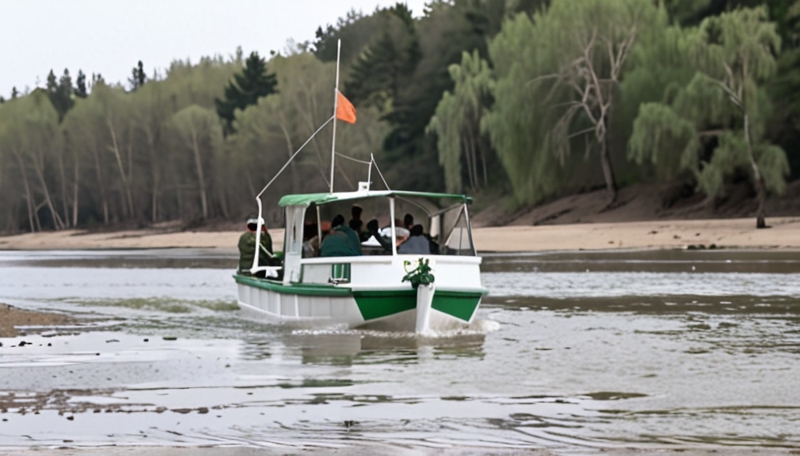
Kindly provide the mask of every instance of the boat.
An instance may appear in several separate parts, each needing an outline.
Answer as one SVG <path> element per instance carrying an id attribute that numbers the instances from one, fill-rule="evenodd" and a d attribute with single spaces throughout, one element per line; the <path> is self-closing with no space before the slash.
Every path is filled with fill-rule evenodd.
<path id="1" fill-rule="evenodd" d="M 338 91 L 338 58 L 334 115 L 317 132 L 332 120 L 334 136 L 331 163 L 330 192 L 286 195 L 277 202 L 285 215 L 285 231 L 281 265 L 261 265 L 256 254 L 251 271 L 237 271 L 234 277 L 238 290 L 238 303 L 241 308 L 269 321 L 304 328 L 334 327 L 416 332 L 420 334 L 463 328 L 473 322 L 482 299 L 488 292 L 481 284 L 480 269 L 481 262 L 473 243 L 469 213 L 472 198 L 464 195 L 393 190 L 385 183 L 385 190 L 371 190 L 372 166 L 380 173 L 374 158 L 370 160 L 367 181 L 359 182 L 357 190 L 350 192 L 333 192 L 336 121 L 341 95 Z M 331 221 L 346 214 L 354 214 L 357 206 L 364 219 L 378 221 L 380 233 L 359 237 L 361 254 L 352 256 L 320 256 L 324 251 L 324 227 Z M 404 244 L 410 240 L 408 227 L 399 226 L 412 218 L 424 233 L 414 241 L 420 249 L 408 254 Z M 263 211 L 261 195 L 287 166 L 288 162 L 257 196 L 258 220 L 256 245 L 260 244 Z M 322 248 L 312 248 L 315 239 L 322 240 Z M 290 162 L 302 149 L 307 142 L 290 157 Z M 267 276 L 261 278 L 256 276 L 260 271 Z M 404 214 L 403 223 L 397 218 Z"/>

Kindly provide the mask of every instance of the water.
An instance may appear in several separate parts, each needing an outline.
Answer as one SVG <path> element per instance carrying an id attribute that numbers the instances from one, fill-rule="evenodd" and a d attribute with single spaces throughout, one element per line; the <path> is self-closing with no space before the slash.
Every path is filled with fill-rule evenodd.
<path id="1" fill-rule="evenodd" d="M 486 256 L 483 283 L 490 291 L 472 326 L 462 332 L 421 339 L 412 334 L 338 330 L 296 331 L 251 321 L 237 310 L 231 271 L 236 262 L 231 251 L 162 250 L 113 252 L 0 252 L 0 302 L 29 309 L 58 311 L 76 317 L 77 327 L 27 328 L 24 336 L 0 340 L 0 448 L 91 447 L 107 445 L 210 446 L 244 445 L 263 448 L 317 450 L 378 448 L 390 454 L 400 451 L 512 452 L 535 449 L 547 454 L 589 454 L 635 448 L 644 452 L 764 450 L 769 454 L 800 449 L 800 256 L 795 252 L 625 252 Z"/>

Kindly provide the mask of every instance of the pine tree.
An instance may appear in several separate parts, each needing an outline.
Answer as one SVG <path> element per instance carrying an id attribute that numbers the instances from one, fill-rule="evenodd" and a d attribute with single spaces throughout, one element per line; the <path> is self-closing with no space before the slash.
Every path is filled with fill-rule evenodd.
<path id="1" fill-rule="evenodd" d="M 61 78 L 57 80 L 52 69 L 47 78 L 46 91 L 51 103 L 58 114 L 59 122 L 63 119 L 65 114 L 71 109 L 74 104 L 72 97 L 73 88 L 72 87 L 72 81 L 67 68 Z"/>
<path id="2" fill-rule="evenodd" d="M 17 98 L 19 94 L 19 92 L 15 86 L 13 88 L 12 86 L 11 98 L 12 100 Z"/>
<path id="3" fill-rule="evenodd" d="M 223 129 L 226 136 L 235 132 L 233 125 L 236 110 L 243 110 L 248 106 L 257 104 L 258 99 L 277 92 L 276 88 L 277 82 L 276 75 L 267 73 L 265 60 L 254 50 L 246 60 L 242 72 L 234 75 L 234 80 L 229 83 L 224 92 L 224 100 L 215 99 L 218 114 L 223 120 Z"/>
<path id="4" fill-rule="evenodd" d="M 85 98 L 88 96 L 86 84 L 86 77 L 82 70 L 79 70 L 76 80 L 76 83 L 74 91 L 75 96 L 81 98 Z"/>
<path id="5" fill-rule="evenodd" d="M 146 73 L 143 68 L 143 64 L 141 60 L 138 62 L 137 66 L 132 69 L 132 76 L 128 80 L 131 87 L 131 91 L 135 91 L 144 85 L 147 79 Z"/>

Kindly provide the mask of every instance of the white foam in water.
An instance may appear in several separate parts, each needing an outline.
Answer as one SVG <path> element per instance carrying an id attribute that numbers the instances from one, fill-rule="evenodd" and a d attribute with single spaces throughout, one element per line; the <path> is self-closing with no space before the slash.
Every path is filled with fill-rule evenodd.
<path id="1" fill-rule="evenodd" d="M 365 337 L 396 339 L 421 338 L 452 338 L 462 336 L 484 335 L 498 330 L 502 327 L 499 322 L 492 320 L 475 319 L 471 324 L 452 329 L 435 331 L 432 330 L 423 334 L 419 334 L 409 331 L 388 331 L 365 329 L 348 329 L 341 326 L 332 326 L 324 328 L 310 329 L 296 329 L 291 332 L 292 335 L 316 336 L 325 335 L 358 335 Z"/>

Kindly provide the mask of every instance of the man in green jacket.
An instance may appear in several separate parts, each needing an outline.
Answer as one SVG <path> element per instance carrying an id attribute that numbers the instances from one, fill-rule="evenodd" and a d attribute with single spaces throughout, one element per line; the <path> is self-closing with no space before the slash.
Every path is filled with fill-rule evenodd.
<path id="1" fill-rule="evenodd" d="M 250 270 L 252 267 L 256 249 L 256 232 L 258 224 L 258 219 L 252 218 L 247 220 L 247 231 L 240 236 L 238 244 L 238 248 L 240 253 L 239 268 L 239 273 L 243 275 L 251 275 Z M 271 238 L 262 220 L 262 231 L 260 239 L 259 258 L 258 266 L 269 266 L 273 257 L 272 242 Z M 265 271 L 260 271 L 255 274 L 258 277 L 265 277 Z"/>
<path id="2" fill-rule="evenodd" d="M 327 257 L 359 256 L 362 255 L 360 239 L 358 235 L 349 227 L 344 224 L 344 217 L 338 214 L 331 223 L 332 229 L 330 233 L 325 237 L 320 247 L 320 257 Z"/>

